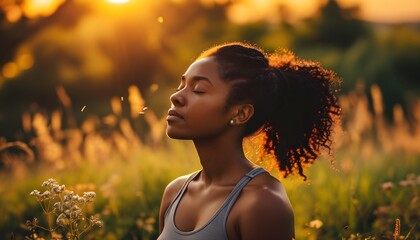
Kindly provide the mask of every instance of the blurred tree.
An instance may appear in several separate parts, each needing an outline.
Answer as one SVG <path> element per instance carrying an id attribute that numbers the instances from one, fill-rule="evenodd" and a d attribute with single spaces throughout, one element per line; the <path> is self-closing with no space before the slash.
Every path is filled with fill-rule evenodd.
<path id="1" fill-rule="evenodd" d="M 59 24 L 64 27 L 70 28 L 75 26 L 82 16 L 89 12 L 85 5 L 76 4 L 73 0 L 67 0 L 60 6 L 54 14 L 47 16 L 34 19 L 29 18 L 22 13 L 22 6 L 24 1 L 19 0 L 0 1 L 0 47 L 0 66 L 3 66 L 7 62 L 12 60 L 17 48 L 26 41 L 44 29 L 54 25 Z M 11 19 L 7 16 L 11 14 L 17 14 L 17 16 Z"/>
<path id="2" fill-rule="evenodd" d="M 6 78 L 0 76 L 0 136 L 15 138 L 14 132 L 21 129 L 20 122 L 21 115 L 33 103 L 37 103 L 40 108 L 30 108 L 34 111 L 50 111 L 60 106 L 55 90 L 57 86 L 64 86 L 73 102 L 73 108 L 81 119 L 89 113 L 101 116 L 110 113 L 109 101 L 111 97 L 126 97 L 129 85 L 137 85 L 146 99 L 147 104 L 160 118 L 169 104 L 168 97 L 177 84 L 182 73 L 200 52 L 214 44 L 231 41 L 245 41 L 256 44 L 271 51 L 281 47 L 290 48 L 303 58 L 319 60 L 325 67 L 335 69 L 343 79 L 345 90 L 354 88 L 356 80 L 366 80 L 367 89 L 373 82 L 384 88 L 384 99 L 391 105 L 402 100 L 405 93 L 419 87 L 417 82 L 419 57 L 417 53 L 420 45 L 418 30 L 398 28 L 394 26 L 374 26 L 357 20 L 358 7 L 342 8 L 337 2 L 332 0 L 322 7 L 317 15 L 298 23 L 286 22 L 290 13 L 285 5 L 278 5 L 279 22 L 263 21 L 237 25 L 227 19 L 227 11 L 234 1 L 176 1 L 172 0 L 152 1 L 135 1 L 122 11 L 122 5 L 113 5 L 104 1 L 67 0 L 50 16 L 31 19 L 23 15 L 11 22 L 5 9 L 22 5 L 22 0 L 0 1 L 0 69 L 10 61 L 17 62 L 21 59 L 29 66 L 32 60 L 33 65 L 15 76 Z M 377 33 L 376 27 L 388 34 Z M 86 104 L 85 113 L 79 111 Z"/>
<path id="3" fill-rule="evenodd" d="M 362 22 L 356 18 L 359 9 L 357 6 L 346 8 L 341 7 L 335 0 L 329 0 L 326 5 L 322 7 L 317 15 L 308 19 L 303 23 L 308 26 L 304 26 L 305 31 L 298 31 L 296 38 L 297 40 L 295 46 L 312 46 L 316 45 L 336 47 L 342 49 L 348 48 L 350 46 L 358 39 L 365 36 L 368 32 L 366 27 L 363 22 Z"/>
<path id="4" fill-rule="evenodd" d="M 15 138 L 14 131 L 21 129 L 19 119 L 30 104 L 35 102 L 40 107 L 32 111 L 39 111 L 45 108 L 48 112 L 60 106 L 55 90 L 58 85 L 63 85 L 72 100 L 75 112 L 81 115 L 80 109 L 87 104 L 86 112 L 102 116 L 110 112 L 109 101 L 112 96 L 126 96 L 128 87 L 133 84 L 138 86 L 144 95 L 154 94 L 148 104 L 152 104 L 156 112 L 167 107 L 169 94 L 165 91 L 161 94 L 149 90 L 150 85 L 157 83 L 161 90 L 167 85 L 175 86 L 186 67 L 193 61 L 192 57 L 212 43 L 236 39 L 226 34 L 228 26 L 225 14 L 225 4 L 205 5 L 198 1 L 190 2 L 168 1 L 150 2 L 146 9 L 126 11 L 126 15 L 112 16 L 107 12 L 103 13 L 88 8 L 90 4 L 81 4 L 81 1 L 68 1 L 49 17 L 32 20 L 22 17 L 18 22 L 5 24 L 9 27 L 2 28 L 2 34 L 8 37 L 0 39 L 8 48 L 1 47 L 1 51 L 9 51 L 2 63 L 9 61 L 23 45 L 29 46 L 35 65 L 31 68 L 4 82 L 0 89 L 0 101 L 13 104 L 3 104 L 0 108 L 0 126 L 8 126 L 8 128 L 1 127 L 1 136 Z M 83 7 L 90 11 L 80 11 Z M 32 28 L 32 23 L 38 27 Z M 18 98 L 16 93 L 21 93 Z"/>
<path id="5" fill-rule="evenodd" d="M 372 25 L 372 34 L 368 37 L 359 40 L 347 49 L 336 55 L 331 65 L 343 78 L 343 90 L 346 92 L 354 89 L 357 82 L 364 81 L 366 93 L 369 94 L 371 85 L 375 84 L 379 86 L 382 90 L 385 107 L 385 113 L 388 117 L 392 117 L 394 105 L 399 104 L 404 106 L 409 105 L 420 95 L 420 85 L 418 78 L 420 71 L 418 67 L 420 62 L 420 56 L 416 53 L 420 52 L 420 32 L 414 28 L 405 26 L 379 25 Z M 324 56 L 332 55 L 325 53 Z M 317 58 L 322 60 L 322 57 Z"/>

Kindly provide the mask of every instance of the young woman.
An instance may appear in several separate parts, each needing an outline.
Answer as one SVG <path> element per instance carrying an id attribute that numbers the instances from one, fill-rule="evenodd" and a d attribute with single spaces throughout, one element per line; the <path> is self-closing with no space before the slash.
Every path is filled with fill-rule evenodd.
<path id="1" fill-rule="evenodd" d="M 278 162 L 279 170 L 286 175 L 295 172 L 306 178 L 303 172 L 304 165 L 312 163 L 317 157 L 321 148 L 330 149 L 330 136 L 335 115 L 339 114 L 339 108 L 332 87 L 337 80 L 333 72 L 324 69 L 317 63 L 297 59 L 292 53 L 285 51 L 267 55 L 261 50 L 248 44 L 235 42 L 214 47 L 204 52 L 188 69 L 182 77 L 178 90 L 170 98 L 172 106 L 169 110 L 167 120 L 167 135 L 172 138 L 192 140 L 198 153 L 202 167 L 200 171 L 176 179 L 167 186 L 163 195 L 160 212 L 160 233 L 159 240 L 228 240 L 283 239 L 288 240 L 294 238 L 294 214 L 285 190 L 280 182 L 245 157 L 242 146 L 243 138 L 258 133 L 265 134 L 264 148 L 267 154 L 273 154 Z"/>

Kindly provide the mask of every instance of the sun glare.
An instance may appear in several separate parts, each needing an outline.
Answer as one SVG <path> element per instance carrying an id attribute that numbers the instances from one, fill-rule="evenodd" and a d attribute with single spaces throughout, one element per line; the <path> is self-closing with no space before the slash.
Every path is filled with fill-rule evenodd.
<path id="1" fill-rule="evenodd" d="M 118 4 L 128 3 L 130 0 L 107 0 L 108 2 Z"/>

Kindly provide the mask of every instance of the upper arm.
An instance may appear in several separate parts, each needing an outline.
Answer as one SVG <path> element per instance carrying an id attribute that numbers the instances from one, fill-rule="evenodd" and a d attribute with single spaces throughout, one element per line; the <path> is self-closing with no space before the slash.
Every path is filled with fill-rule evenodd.
<path id="1" fill-rule="evenodd" d="M 257 239 L 263 239 L 267 240 L 274 239 L 289 240 L 294 239 L 294 217 L 293 210 L 286 195 L 283 196 L 269 189 L 261 189 L 252 197 L 247 205 L 247 210 L 242 212 L 239 219 L 239 233 L 242 240 Z"/>
<path id="2" fill-rule="evenodd" d="M 164 223 L 164 219 L 166 211 L 186 180 L 188 176 L 183 176 L 174 180 L 167 185 L 164 191 L 161 202 L 159 213 L 159 232 L 161 233 L 163 229 Z"/>

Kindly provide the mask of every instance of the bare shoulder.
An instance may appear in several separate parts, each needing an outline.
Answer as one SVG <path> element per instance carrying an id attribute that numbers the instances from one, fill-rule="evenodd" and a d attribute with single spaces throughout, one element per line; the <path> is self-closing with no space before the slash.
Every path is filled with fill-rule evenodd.
<path id="1" fill-rule="evenodd" d="M 241 209 L 246 209 L 246 211 L 240 211 L 237 221 L 241 237 L 242 240 L 251 239 L 282 239 L 289 240 L 294 237 L 294 213 L 286 192 L 280 181 L 268 174 L 260 174 L 248 183 L 248 185 L 243 189 L 243 193 L 238 202 Z"/>
<path id="2" fill-rule="evenodd" d="M 163 197 L 172 197 L 170 196 L 176 197 L 174 196 L 178 193 L 182 186 L 190 176 L 192 174 L 181 176 L 171 181 L 166 187 L 163 194 Z"/>
<path id="3" fill-rule="evenodd" d="M 188 174 L 177 178 L 170 182 L 166 187 L 163 193 L 162 200 L 161 198 L 161 203 L 159 213 L 159 227 L 160 231 L 162 231 L 164 222 L 164 217 L 167 209 L 182 187 L 183 185 L 192 174 Z"/>
<path id="4" fill-rule="evenodd" d="M 194 173 L 182 176 L 181 176 L 171 181 L 166 187 L 163 194 L 161 203 L 162 202 L 161 206 L 166 205 L 166 209 L 175 197 L 182 187 L 183 185 L 187 180 L 187 179 Z"/>

